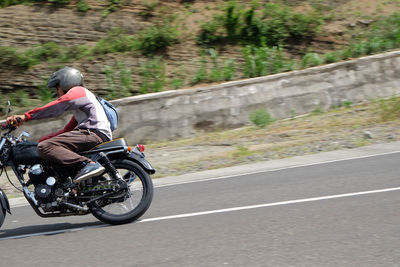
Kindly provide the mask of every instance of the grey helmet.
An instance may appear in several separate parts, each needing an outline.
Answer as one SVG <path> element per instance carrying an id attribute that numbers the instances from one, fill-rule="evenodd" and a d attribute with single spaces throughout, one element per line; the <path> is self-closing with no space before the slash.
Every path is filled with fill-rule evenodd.
<path id="1" fill-rule="evenodd" d="M 68 67 L 64 67 L 53 73 L 47 84 L 47 88 L 56 88 L 58 84 L 61 88 L 66 94 L 67 91 L 73 87 L 78 86 L 83 86 L 83 76 L 80 71 L 74 68 Z"/>

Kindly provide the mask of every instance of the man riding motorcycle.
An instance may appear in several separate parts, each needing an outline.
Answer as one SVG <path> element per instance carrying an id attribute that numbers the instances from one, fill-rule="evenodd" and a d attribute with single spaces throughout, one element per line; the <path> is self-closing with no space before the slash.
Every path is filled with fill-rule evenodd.
<path id="1" fill-rule="evenodd" d="M 105 171 L 104 167 L 86 157 L 79 155 L 78 152 L 88 150 L 101 143 L 112 139 L 112 132 L 110 127 L 110 123 L 103 108 L 94 94 L 87 89 L 83 87 L 83 76 L 79 70 L 69 67 L 64 67 L 55 72 L 48 81 L 47 88 L 55 88 L 59 98 L 43 106 L 31 110 L 21 115 L 14 115 L 7 118 L 7 123 L 12 123 L 17 126 L 22 125 L 25 121 L 42 119 L 56 117 L 62 114 L 66 111 L 73 111 L 73 116 L 67 125 L 61 130 L 43 137 L 39 141 L 37 152 L 43 158 L 49 161 L 80 169 L 77 175 L 73 178 L 73 182 L 77 184 L 94 176 L 100 175 Z"/>

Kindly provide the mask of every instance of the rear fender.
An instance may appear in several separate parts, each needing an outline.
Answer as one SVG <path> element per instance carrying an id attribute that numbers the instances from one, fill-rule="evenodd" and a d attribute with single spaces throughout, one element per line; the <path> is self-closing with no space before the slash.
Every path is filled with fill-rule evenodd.
<path id="1" fill-rule="evenodd" d="M 10 209 L 10 207 L 8 199 L 5 193 L 0 189 L 0 208 L 4 209 L 5 210 L 10 214 L 11 214 Z"/>
<path id="2" fill-rule="evenodd" d="M 133 161 L 137 163 L 149 174 L 153 174 L 155 173 L 155 169 L 152 166 L 145 158 L 143 154 L 144 153 L 129 152 L 131 153 L 126 154 L 126 158 Z"/>
<path id="3" fill-rule="evenodd" d="M 121 150 L 101 151 L 101 152 L 105 153 L 110 160 L 120 159 L 124 159 L 124 158 L 132 161 L 138 164 L 149 174 L 154 174 L 155 170 L 152 166 L 146 159 L 143 153 L 136 150 L 136 149 L 130 152 L 129 152 L 123 148 L 119 149 Z M 99 160 L 98 159 L 98 152 L 91 152 L 84 155 L 95 161 Z"/>

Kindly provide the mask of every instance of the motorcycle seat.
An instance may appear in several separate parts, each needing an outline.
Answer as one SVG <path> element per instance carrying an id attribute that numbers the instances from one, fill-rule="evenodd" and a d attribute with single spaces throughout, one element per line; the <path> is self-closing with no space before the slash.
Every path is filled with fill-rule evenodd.
<path id="1" fill-rule="evenodd" d="M 119 138 L 106 142 L 102 143 L 94 147 L 88 151 L 81 152 L 80 154 L 94 153 L 97 152 L 112 150 L 119 149 L 123 149 L 127 147 L 128 145 L 125 139 L 123 138 Z"/>

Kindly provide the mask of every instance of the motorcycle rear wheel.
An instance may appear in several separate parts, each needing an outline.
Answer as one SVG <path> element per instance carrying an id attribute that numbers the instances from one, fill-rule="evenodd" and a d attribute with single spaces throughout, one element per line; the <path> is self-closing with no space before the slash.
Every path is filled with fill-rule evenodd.
<path id="1" fill-rule="evenodd" d="M 102 199 L 98 201 L 94 202 L 89 205 L 90 210 L 93 215 L 102 222 L 115 225 L 129 223 L 136 220 L 144 214 L 151 204 L 153 196 L 153 184 L 149 175 L 136 163 L 125 159 L 112 161 L 112 163 L 128 185 L 128 192 L 115 198 Z M 102 178 L 106 180 L 111 178 L 107 174 L 103 174 Z"/>

